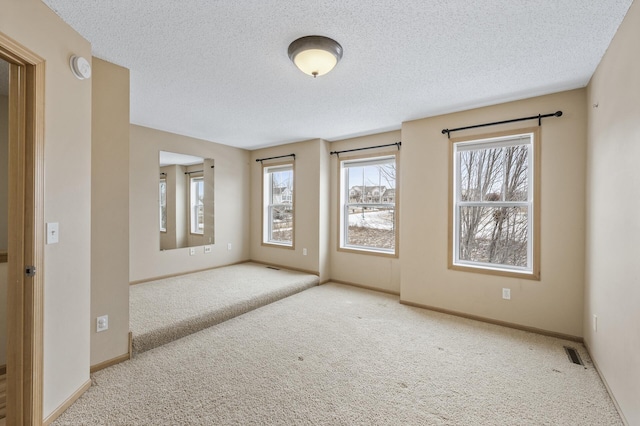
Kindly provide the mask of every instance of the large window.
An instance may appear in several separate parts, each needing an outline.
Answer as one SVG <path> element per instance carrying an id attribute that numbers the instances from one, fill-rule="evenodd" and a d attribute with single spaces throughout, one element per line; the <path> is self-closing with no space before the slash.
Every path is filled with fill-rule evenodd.
<path id="1" fill-rule="evenodd" d="M 396 183 L 397 161 L 396 154 L 372 157 L 344 159 L 340 161 L 340 179 L 341 197 L 340 220 L 340 242 L 338 247 L 342 250 L 366 252 L 396 256 L 397 252 L 397 187 Z"/>
<path id="2" fill-rule="evenodd" d="M 273 165 L 263 167 L 263 243 L 293 248 L 294 234 L 294 168 L 292 163 Z"/>
<path id="3" fill-rule="evenodd" d="M 514 275 L 529 278 L 539 278 L 537 241 L 538 213 L 538 186 L 538 130 L 528 132 L 504 134 L 491 138 L 467 140 L 453 140 L 452 145 L 453 168 L 452 185 L 452 234 L 450 252 L 450 266 L 456 269 L 473 269 L 503 275 Z"/>
<path id="4" fill-rule="evenodd" d="M 190 232 L 193 234 L 204 234 L 204 180 L 202 176 L 198 177 L 190 177 Z"/>

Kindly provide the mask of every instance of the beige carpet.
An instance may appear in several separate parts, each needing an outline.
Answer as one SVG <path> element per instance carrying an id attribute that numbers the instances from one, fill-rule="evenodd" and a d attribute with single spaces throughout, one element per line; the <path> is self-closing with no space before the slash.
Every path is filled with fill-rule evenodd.
<path id="1" fill-rule="evenodd" d="M 260 264 L 246 263 L 130 286 L 130 330 L 133 336 L 133 351 L 134 355 L 178 339 L 275 301 L 317 285 L 319 281 L 318 276 L 284 269 L 276 270 Z"/>
<path id="2" fill-rule="evenodd" d="M 93 386 L 56 421 L 56 425 L 445 425 L 618 425 L 622 423 L 584 348 L 574 343 L 400 305 L 397 297 L 335 284 L 315 287 L 166 345 L 141 354 L 134 359 L 93 374 Z M 585 367 L 570 363 L 562 345 L 574 345 L 586 363 Z"/>

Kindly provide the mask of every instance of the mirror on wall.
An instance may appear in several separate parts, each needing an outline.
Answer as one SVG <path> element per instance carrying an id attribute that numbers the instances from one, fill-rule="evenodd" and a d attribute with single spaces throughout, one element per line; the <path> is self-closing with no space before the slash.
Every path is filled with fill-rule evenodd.
<path id="1" fill-rule="evenodd" d="M 159 151 L 159 173 L 158 198 L 160 245 L 160 250 L 165 250 L 214 244 L 214 160 L 185 154 L 163 151 Z"/>

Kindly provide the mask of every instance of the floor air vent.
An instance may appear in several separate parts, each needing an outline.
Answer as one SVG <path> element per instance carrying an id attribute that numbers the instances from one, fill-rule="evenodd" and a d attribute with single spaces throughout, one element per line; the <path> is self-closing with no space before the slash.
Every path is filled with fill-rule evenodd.
<path id="1" fill-rule="evenodd" d="M 570 347 L 564 346 L 565 351 L 571 362 L 572 362 L 579 365 L 584 365 L 578 353 L 575 349 Z"/>
<path id="2" fill-rule="evenodd" d="M 275 270 L 279 270 L 281 269 L 272 266 L 268 266 L 266 268 Z"/>

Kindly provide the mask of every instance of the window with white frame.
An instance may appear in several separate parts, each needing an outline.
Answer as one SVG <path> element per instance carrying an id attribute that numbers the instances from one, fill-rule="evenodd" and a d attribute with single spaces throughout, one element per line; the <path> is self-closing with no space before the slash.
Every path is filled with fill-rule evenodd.
<path id="1" fill-rule="evenodd" d="M 339 250 L 356 251 L 396 256 L 397 252 L 397 195 L 397 161 L 396 154 L 371 157 L 348 158 L 340 160 L 340 231 Z"/>
<path id="2" fill-rule="evenodd" d="M 200 176 L 198 177 L 190 177 L 190 187 L 189 191 L 190 197 L 190 232 L 193 234 L 204 234 L 204 178 Z"/>
<path id="3" fill-rule="evenodd" d="M 289 247 L 293 247 L 294 235 L 294 170 L 293 163 L 268 165 L 263 166 L 263 243 Z"/>
<path id="4" fill-rule="evenodd" d="M 167 232 L 167 198 L 166 189 L 167 191 L 166 179 L 161 179 L 159 185 L 159 212 L 160 224 L 159 222 L 161 232 Z"/>
<path id="5" fill-rule="evenodd" d="M 455 269 L 473 269 L 493 273 L 538 278 L 538 254 L 536 237 L 539 220 L 536 208 L 538 204 L 538 159 L 539 133 L 537 129 L 529 132 L 513 132 L 490 138 L 452 141 L 453 173 L 452 203 L 453 207 L 450 265 Z"/>

